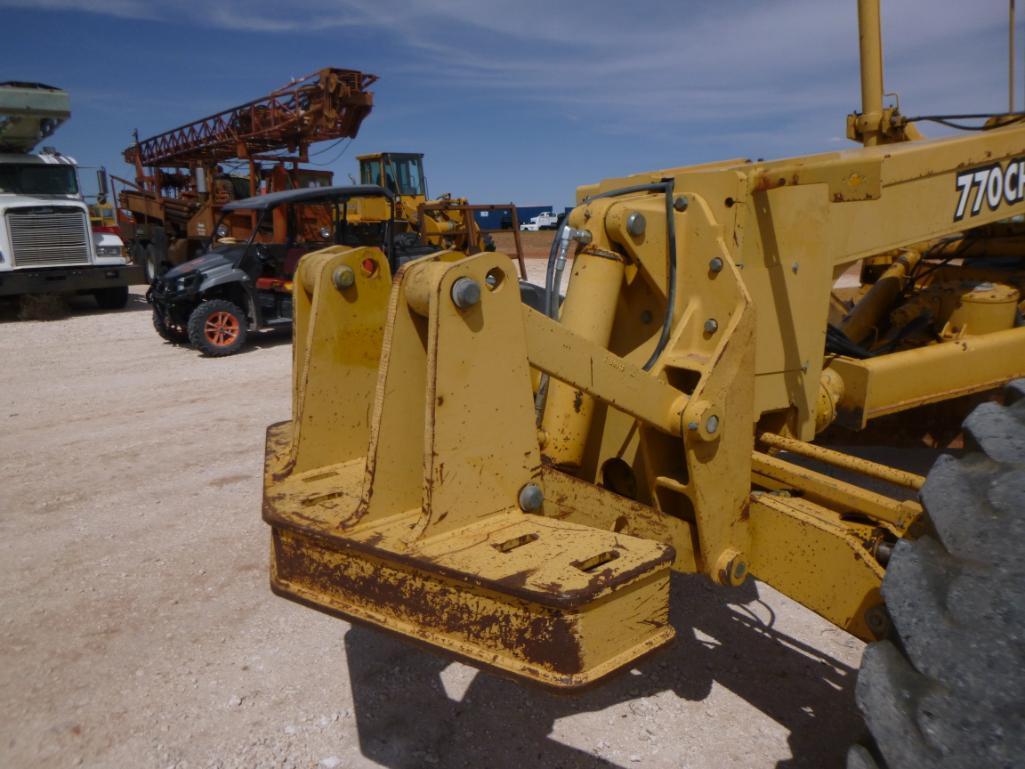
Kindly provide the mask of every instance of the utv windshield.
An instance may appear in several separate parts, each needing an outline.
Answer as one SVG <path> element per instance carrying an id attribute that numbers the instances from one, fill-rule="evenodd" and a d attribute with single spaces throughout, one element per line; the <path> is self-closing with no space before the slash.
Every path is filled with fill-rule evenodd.
<path id="1" fill-rule="evenodd" d="M 0 164 L 0 193 L 31 195 L 74 195 L 78 193 L 77 178 L 74 167 L 65 165 L 24 164 Z"/>

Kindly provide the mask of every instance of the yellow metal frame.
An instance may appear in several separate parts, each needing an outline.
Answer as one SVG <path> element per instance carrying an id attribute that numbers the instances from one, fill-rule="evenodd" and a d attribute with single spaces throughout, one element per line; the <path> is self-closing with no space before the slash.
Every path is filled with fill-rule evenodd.
<path id="1" fill-rule="evenodd" d="M 442 253 L 401 270 L 388 304 L 376 387 L 372 394 L 360 364 L 356 379 L 337 371 L 319 372 L 347 388 L 343 414 L 333 410 L 328 435 L 347 419 L 346 440 L 319 442 L 310 433 L 327 401 L 310 399 L 311 370 L 296 368 L 307 398 L 292 421 L 269 429 L 264 516 L 274 530 L 272 584 L 276 592 L 323 609 L 411 635 L 491 667 L 559 687 L 583 686 L 668 641 L 668 568 L 674 557 L 669 545 L 621 533 L 599 530 L 554 516 L 526 514 L 520 501 L 525 487 L 543 488 L 542 467 L 534 426 L 531 385 L 515 268 L 506 256 L 486 254 L 453 263 Z M 317 321 L 339 329 L 330 305 L 359 307 L 371 317 L 385 305 L 370 278 L 340 290 L 332 276 L 340 269 L 357 270 L 374 250 L 357 249 L 303 260 L 299 284 L 314 287 L 303 310 L 319 308 Z M 362 363 L 376 341 L 353 324 L 331 339 L 318 338 L 313 324 L 296 326 L 309 340 L 296 360 L 330 360 L 342 353 Z M 469 278 L 486 287 L 478 304 L 462 310 L 450 300 L 454 282 Z M 355 455 L 352 437 L 365 438 L 366 455 Z M 306 458 L 318 451 L 315 468 Z"/>
<path id="2" fill-rule="evenodd" d="M 863 148 L 765 163 L 734 160 L 604 181 L 578 190 L 578 205 L 568 218 L 578 244 L 567 295 L 557 320 L 522 305 L 512 262 L 505 255 L 440 252 L 408 264 L 390 281 L 385 260 L 375 249 L 333 249 L 303 258 L 297 277 L 294 419 L 268 430 L 264 516 L 272 528 L 272 586 L 276 592 L 323 610 L 404 634 L 494 669 L 564 689 L 587 685 L 668 641 L 668 570 L 702 573 L 722 585 L 737 585 L 752 573 L 862 639 L 886 633 L 880 588 L 889 546 L 917 530 L 924 510 L 912 497 L 923 479 L 809 444 L 816 433 L 833 422 L 859 427 L 875 417 L 994 386 L 1025 373 L 1025 327 L 925 341 L 913 349 L 856 359 L 824 354 L 826 323 L 840 309 L 831 289 L 837 275 L 862 258 L 885 256 L 882 277 L 846 317 L 851 335 L 867 334 L 905 289 L 925 246 L 944 236 L 1025 213 L 1025 125 L 1011 124 L 973 136 L 924 141 L 895 108 L 883 108 L 877 1 L 861 0 L 864 108 L 848 122 Z M 897 486 L 892 497 L 804 465 L 804 459 Z M 991 175 L 1018 179 L 1023 194 L 992 195 Z M 549 378 L 546 401 L 535 390 L 541 372 Z"/>

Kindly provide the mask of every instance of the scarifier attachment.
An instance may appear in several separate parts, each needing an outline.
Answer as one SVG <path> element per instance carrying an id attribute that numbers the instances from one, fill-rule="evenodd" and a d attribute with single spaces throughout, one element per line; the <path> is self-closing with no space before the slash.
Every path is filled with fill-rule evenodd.
<path id="1" fill-rule="evenodd" d="M 568 521 L 553 488 L 547 497 L 535 424 L 523 316 L 515 270 L 508 257 L 490 252 L 467 258 L 442 252 L 401 269 L 386 302 L 387 265 L 376 249 L 328 249 L 303 259 L 296 282 L 295 417 L 268 430 L 263 518 L 272 526 L 272 588 L 279 594 L 322 610 L 410 636 L 489 667 L 563 689 L 589 684 L 673 638 L 668 619 L 669 568 L 675 556 L 669 545 Z M 380 349 L 380 368 L 371 382 L 370 352 Z M 355 276 L 350 286 L 332 277 L 347 269 Z M 367 259 L 379 266 L 368 272 Z"/>

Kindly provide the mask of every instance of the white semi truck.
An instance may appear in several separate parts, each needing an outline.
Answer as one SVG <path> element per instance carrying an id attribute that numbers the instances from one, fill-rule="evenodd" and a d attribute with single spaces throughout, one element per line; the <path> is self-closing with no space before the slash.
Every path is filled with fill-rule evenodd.
<path id="1" fill-rule="evenodd" d="M 0 82 L 0 296 L 48 293 L 91 293 L 103 309 L 123 308 L 128 298 L 128 285 L 144 282 L 141 267 L 127 264 L 123 240 L 112 232 L 92 232 L 88 208 L 80 189 L 75 160 L 47 146 L 36 153 L 35 149 L 71 115 L 67 91 L 36 83 Z"/>

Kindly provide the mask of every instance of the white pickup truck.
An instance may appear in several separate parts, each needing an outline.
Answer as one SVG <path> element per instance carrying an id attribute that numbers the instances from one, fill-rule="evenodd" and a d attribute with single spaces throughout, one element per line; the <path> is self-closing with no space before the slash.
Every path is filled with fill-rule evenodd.
<path id="1" fill-rule="evenodd" d="M 559 220 L 561 218 L 552 212 L 548 211 L 539 214 L 533 217 L 527 222 L 520 225 L 521 231 L 538 231 L 544 229 L 555 229 Z"/>
<path id="2" fill-rule="evenodd" d="M 90 225 L 89 211 L 80 190 L 75 160 L 48 147 L 35 154 L 35 145 L 52 134 L 70 113 L 66 91 L 33 83 L 0 83 L 0 296 L 60 292 L 91 293 L 102 308 L 115 309 L 127 304 L 129 285 L 144 282 L 141 268 L 127 263 L 122 238 L 110 232 L 94 232 Z"/>

